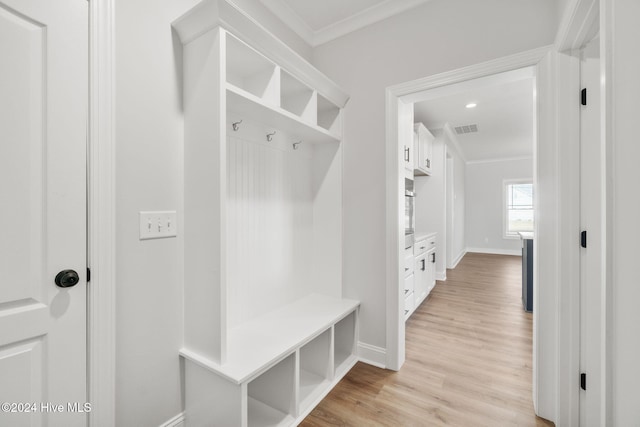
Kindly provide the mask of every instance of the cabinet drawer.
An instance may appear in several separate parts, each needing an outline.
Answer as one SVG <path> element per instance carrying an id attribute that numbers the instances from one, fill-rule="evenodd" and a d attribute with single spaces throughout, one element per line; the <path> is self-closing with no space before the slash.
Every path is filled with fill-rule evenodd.
<path id="1" fill-rule="evenodd" d="M 404 306 L 404 310 L 405 320 L 411 314 L 414 308 L 415 303 L 414 299 L 414 295 L 411 291 L 405 298 Z"/>
<path id="2" fill-rule="evenodd" d="M 405 277 L 406 277 L 414 272 L 414 259 L 413 255 L 405 259 L 404 268 L 404 273 Z"/>
<path id="3" fill-rule="evenodd" d="M 409 246 L 411 247 L 406 248 L 404 254 L 405 259 L 408 258 L 413 257 L 414 255 L 414 246 Z"/>
<path id="4" fill-rule="evenodd" d="M 436 247 L 436 240 L 435 236 L 419 241 L 417 241 L 414 245 L 414 255 L 417 256 L 422 254 Z"/>
<path id="5" fill-rule="evenodd" d="M 404 283 L 404 291 L 405 295 L 409 295 L 408 294 L 413 292 L 414 290 L 414 274 L 412 274 L 405 278 Z"/>

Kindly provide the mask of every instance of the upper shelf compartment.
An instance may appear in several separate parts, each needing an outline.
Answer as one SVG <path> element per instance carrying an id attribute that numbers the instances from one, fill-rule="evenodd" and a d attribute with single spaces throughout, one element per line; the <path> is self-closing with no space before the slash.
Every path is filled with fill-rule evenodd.
<path id="1" fill-rule="evenodd" d="M 317 100 L 317 124 L 331 133 L 337 135 L 341 134 L 341 109 L 323 96 L 318 95 Z"/>
<path id="2" fill-rule="evenodd" d="M 340 109 L 323 97 L 319 96 L 317 92 L 229 33 L 225 33 L 226 61 L 226 75 L 227 109 L 248 120 L 266 125 L 282 131 L 299 141 L 312 143 L 335 142 L 341 140 L 341 131 L 339 126 L 332 126 Z M 322 107 L 322 117 L 319 112 L 318 107 Z"/>
<path id="3" fill-rule="evenodd" d="M 295 115 L 300 117 L 306 122 L 316 126 L 317 118 L 317 105 L 316 103 L 317 93 L 313 90 L 299 81 L 286 71 L 281 70 L 281 107 Z"/>
<path id="4" fill-rule="evenodd" d="M 226 38 L 226 82 L 251 94 L 262 100 L 269 105 L 279 106 L 279 68 L 272 62 L 233 36 L 227 33 Z"/>
<path id="5" fill-rule="evenodd" d="M 264 28 L 256 24 L 254 20 L 239 8 L 230 0 L 201 0 L 196 5 L 174 21 L 172 25 L 184 46 L 200 38 L 205 34 L 218 28 L 233 32 L 238 38 L 232 42 L 240 43 L 240 51 L 244 51 L 251 57 L 258 56 L 256 63 L 264 65 L 269 64 L 267 70 L 275 64 L 288 72 L 292 77 L 308 87 L 321 94 L 338 108 L 344 108 L 349 98 L 345 92 L 326 76 L 287 45 Z M 279 92 L 280 88 L 271 86 L 262 79 L 264 94 L 254 87 L 255 82 L 250 82 L 248 87 L 238 82 L 247 80 L 244 72 L 237 73 L 233 72 L 233 76 L 229 83 L 261 98 L 272 99 L 273 91 Z M 281 104 L 268 101 L 272 106 Z M 244 42 L 252 47 L 243 46 Z M 232 66 L 233 71 L 239 69 Z M 231 45 L 233 49 L 239 47 Z M 268 70 L 265 75 L 269 75 Z"/>

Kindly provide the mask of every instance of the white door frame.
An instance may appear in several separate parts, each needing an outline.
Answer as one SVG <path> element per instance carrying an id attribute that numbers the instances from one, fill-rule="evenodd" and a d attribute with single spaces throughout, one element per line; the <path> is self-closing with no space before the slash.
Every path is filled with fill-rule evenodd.
<path id="1" fill-rule="evenodd" d="M 89 425 L 93 427 L 104 427 L 115 426 L 115 238 L 115 170 L 114 73 L 114 0 L 89 1 L 89 110 L 88 153 L 88 265 L 91 269 L 92 276 L 88 286 L 87 308 L 88 354 L 88 397 L 93 409 L 89 415 Z"/>
<path id="2" fill-rule="evenodd" d="M 407 105 L 401 99 L 415 93 L 513 70 L 537 65 L 545 55 L 553 49 L 549 46 L 544 47 L 455 70 L 404 83 L 387 88 L 386 93 L 386 166 L 387 199 L 386 208 L 387 245 L 386 249 L 387 269 L 387 368 L 397 370 L 404 362 L 403 352 L 404 340 L 400 306 L 403 301 L 399 292 L 402 273 L 400 267 L 403 253 L 400 249 L 403 243 L 402 238 L 403 191 L 404 185 L 402 159 L 402 155 L 398 142 L 398 111 Z"/>
<path id="3" fill-rule="evenodd" d="M 536 81 L 547 89 L 544 109 L 538 108 L 537 135 L 554 141 L 557 147 L 551 157 L 547 152 L 544 159 L 534 155 L 534 180 L 537 184 L 538 161 L 550 164 L 541 165 L 551 172 L 556 189 L 554 210 L 557 216 L 556 235 L 545 237 L 556 245 L 561 260 L 553 265 L 545 266 L 551 283 L 534 284 L 544 288 L 537 292 L 534 305 L 539 306 L 541 297 L 556 316 L 547 325 L 549 331 L 545 330 L 547 349 L 534 345 L 534 406 L 537 414 L 553 421 L 558 425 L 577 425 L 579 418 L 579 289 L 579 249 L 577 242 L 579 227 L 579 200 L 575 191 L 579 182 L 579 106 L 577 102 L 580 85 L 579 63 L 575 57 L 557 53 L 575 50 L 583 44 L 598 9 L 597 0 L 572 0 L 567 12 L 563 17 L 554 46 L 545 47 L 390 87 L 386 90 L 386 201 L 387 333 L 386 364 L 389 369 L 399 369 L 404 361 L 404 325 L 400 316 L 402 300 L 399 292 L 401 280 L 402 191 L 404 183 L 402 179 L 401 151 L 398 142 L 398 112 L 403 109 L 402 97 L 421 91 L 529 66 L 536 66 Z M 540 329 L 536 328 L 538 310 L 534 310 L 534 343 L 541 339 Z M 539 67 L 544 57 L 549 58 L 544 67 Z M 557 117 L 562 117 L 562 126 L 557 125 Z M 538 266 L 535 262 L 534 269 L 539 278 Z M 535 209 L 538 216 L 540 206 Z"/>

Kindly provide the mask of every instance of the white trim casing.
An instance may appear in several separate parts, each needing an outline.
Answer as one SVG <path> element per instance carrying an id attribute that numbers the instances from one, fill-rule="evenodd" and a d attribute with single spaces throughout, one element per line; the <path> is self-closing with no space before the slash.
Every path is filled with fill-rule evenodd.
<path id="1" fill-rule="evenodd" d="M 88 265 L 91 269 L 92 275 L 88 288 L 87 314 L 88 348 L 88 397 L 93 409 L 89 415 L 89 427 L 107 427 L 115 425 L 115 177 L 114 52 L 114 0 L 89 1 L 89 59 L 89 114 L 88 161 Z"/>
<path id="2" fill-rule="evenodd" d="M 385 361 L 386 363 L 386 350 L 383 348 L 375 346 L 359 341 L 357 345 L 359 361 L 374 366 L 381 368 L 386 368 Z"/>
<path id="3" fill-rule="evenodd" d="M 502 255 L 521 256 L 521 250 L 514 250 L 494 248 L 481 248 L 467 247 L 465 254 L 468 253 L 492 254 L 497 255 Z"/>
<path id="4" fill-rule="evenodd" d="M 523 160 L 533 160 L 533 156 L 515 156 L 517 157 L 500 158 L 484 159 L 478 160 L 474 160 L 466 161 L 466 165 L 480 164 L 500 162 L 505 162 Z"/>
<path id="5" fill-rule="evenodd" d="M 316 30 L 312 29 L 307 22 L 303 19 L 285 2 L 281 0 L 260 0 L 263 4 L 292 30 L 313 48 L 375 23 L 406 11 L 425 3 L 430 0 L 386 0 L 324 27 Z"/>
<path id="6" fill-rule="evenodd" d="M 386 96 L 386 225 L 387 245 L 386 249 L 387 287 L 386 293 L 387 297 L 387 354 L 388 368 L 398 370 L 404 360 L 404 322 L 400 322 L 401 312 L 396 300 L 396 294 L 400 288 L 401 278 L 399 254 L 400 248 L 399 236 L 401 229 L 402 201 L 399 195 L 401 188 L 402 155 L 399 140 L 399 106 L 403 105 L 403 100 L 417 101 L 416 93 L 526 67 L 536 66 L 536 72 L 551 73 L 551 69 L 538 66 L 553 50 L 553 46 L 546 46 L 505 57 L 400 84 L 387 88 Z M 549 353 L 554 349 L 546 349 L 547 353 L 541 358 L 534 356 L 534 372 L 536 360 L 545 361 L 545 373 L 550 376 L 556 373 L 553 366 L 557 361 L 549 359 Z M 542 392 L 535 387 L 538 378 L 534 376 L 534 404 L 537 405 L 537 393 Z M 550 127 L 543 135 L 552 134 L 553 121 L 546 121 L 545 125 Z M 555 414 L 555 408 L 546 408 L 545 414 Z M 389 361 L 397 362 L 398 366 L 390 366 Z M 551 85 L 544 90 L 553 90 Z M 551 301 L 548 306 L 556 306 Z M 548 237 L 555 239 L 556 235 Z M 551 298 L 551 293 L 545 298 Z M 555 395 L 555 388 L 551 394 Z M 540 351 L 539 347 L 534 351 Z"/>
<path id="7" fill-rule="evenodd" d="M 459 263 L 463 258 L 466 254 L 468 250 L 466 248 L 462 250 L 460 254 L 456 257 L 451 266 L 447 267 L 449 269 L 455 269 Z"/>
<path id="8" fill-rule="evenodd" d="M 164 423 L 159 426 L 160 427 L 183 427 L 185 422 L 185 413 L 181 412 Z"/>
<path id="9" fill-rule="evenodd" d="M 507 240 L 516 239 L 520 240 L 520 236 L 516 233 L 510 234 L 507 233 L 508 214 L 507 213 L 507 186 L 511 184 L 531 184 L 533 188 L 533 178 L 524 178 L 520 179 L 504 179 L 502 182 L 502 192 L 503 196 L 502 201 L 502 212 L 503 216 L 502 227 L 502 238 Z M 535 222 L 535 215 L 534 220 Z"/>

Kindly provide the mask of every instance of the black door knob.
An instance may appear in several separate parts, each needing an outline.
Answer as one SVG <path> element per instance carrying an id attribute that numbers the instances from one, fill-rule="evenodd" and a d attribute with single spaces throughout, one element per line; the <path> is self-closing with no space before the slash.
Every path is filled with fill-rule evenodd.
<path id="1" fill-rule="evenodd" d="M 75 286 L 79 281 L 79 277 L 76 271 L 72 270 L 63 270 L 56 275 L 55 280 L 56 285 L 62 288 L 66 288 Z"/>

